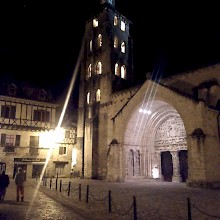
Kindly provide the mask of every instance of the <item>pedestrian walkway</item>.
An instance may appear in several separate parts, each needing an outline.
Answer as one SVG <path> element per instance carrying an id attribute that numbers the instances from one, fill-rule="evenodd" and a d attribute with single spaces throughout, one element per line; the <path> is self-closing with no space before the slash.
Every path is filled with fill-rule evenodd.
<path id="1" fill-rule="evenodd" d="M 82 209 L 90 214 L 92 220 L 95 215 L 95 219 L 104 219 L 147 220 L 167 220 L 182 219 L 186 220 L 193 219 L 197 220 L 220 219 L 220 189 L 207 189 L 187 187 L 185 183 L 173 182 L 160 182 L 144 179 L 127 181 L 126 183 L 113 183 L 97 180 L 75 179 L 58 179 L 57 184 L 57 191 L 55 188 L 56 179 L 52 179 L 51 189 L 48 179 L 46 187 L 41 186 L 41 189 L 48 193 L 52 191 L 61 201 L 64 198 L 70 200 L 74 205 Z M 109 212 L 109 192 L 111 192 L 111 212 Z M 81 189 L 81 199 L 79 202 L 79 184 Z M 68 185 L 70 183 L 70 193 L 68 196 Z M 60 181 L 62 181 L 62 186 L 60 190 Z"/>
<path id="2" fill-rule="evenodd" d="M 4 201 L 0 203 L 0 220 L 49 220 L 47 219 L 53 220 L 83 220 L 88 219 L 85 214 L 83 218 L 83 213 L 80 213 L 80 210 L 75 209 L 71 207 L 65 206 L 61 203 L 54 200 L 42 193 L 41 191 L 37 190 L 38 186 L 38 182 L 32 179 L 28 179 L 25 184 L 25 191 L 24 202 L 16 202 L 16 186 L 13 179 L 10 179 L 10 184 L 7 191 L 6 196 Z"/>
<path id="3" fill-rule="evenodd" d="M 110 219 L 115 220 L 174 220 L 176 219 L 189 220 L 189 210 L 191 215 L 191 220 L 207 220 L 220 219 L 220 189 L 210 189 L 192 188 L 188 187 L 183 183 L 170 183 L 151 181 L 144 179 L 136 181 L 132 180 L 125 183 L 113 183 L 97 180 L 89 180 L 77 178 L 71 179 L 53 179 L 47 179 L 46 187 L 41 180 L 37 191 L 39 182 L 34 179 L 28 179 L 26 183 L 24 202 L 16 202 L 16 189 L 13 179 L 7 191 L 6 197 L 4 202 L 0 204 L 0 220 L 19 220 L 23 219 L 34 220 L 45 220 L 49 219 L 60 220 L 80 220 L 84 219 L 91 220 L 106 220 Z M 79 194 L 79 188 L 81 188 L 81 194 Z"/>

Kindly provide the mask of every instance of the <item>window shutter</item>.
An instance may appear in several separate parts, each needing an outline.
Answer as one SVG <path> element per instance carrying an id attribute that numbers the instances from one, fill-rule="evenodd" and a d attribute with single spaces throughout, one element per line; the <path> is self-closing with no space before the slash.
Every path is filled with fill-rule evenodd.
<path id="1" fill-rule="evenodd" d="M 1 134 L 1 145 L 5 145 L 6 143 L 6 134 Z"/>
<path id="2" fill-rule="evenodd" d="M 15 146 L 20 146 L 20 135 L 16 135 L 15 144 Z"/>

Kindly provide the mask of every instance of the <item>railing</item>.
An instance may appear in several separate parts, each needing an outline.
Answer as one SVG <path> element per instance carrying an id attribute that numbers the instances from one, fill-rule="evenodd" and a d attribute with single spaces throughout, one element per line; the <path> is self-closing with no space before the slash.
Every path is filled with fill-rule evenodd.
<path id="1" fill-rule="evenodd" d="M 56 125 L 55 122 L 47 122 L 35 121 L 30 119 L 26 119 L 16 118 L 10 119 L 2 117 L 0 117 L 0 122 L 1 128 L 13 129 L 17 129 L 17 128 L 21 129 L 23 128 L 25 130 L 41 128 L 46 129 L 54 129 Z"/>
<path id="2" fill-rule="evenodd" d="M 91 189 L 90 185 L 77 184 L 73 182 L 69 181 L 65 179 L 53 178 L 44 178 L 42 182 L 42 186 L 49 188 L 50 190 L 68 198 L 76 204 L 79 202 L 84 202 L 87 210 L 94 207 L 98 207 L 98 210 L 106 215 L 110 215 L 116 219 L 131 219 L 135 220 L 140 219 L 148 219 L 148 216 L 155 216 L 155 219 L 160 219 L 161 215 L 166 216 L 168 220 L 172 217 L 169 216 L 170 212 L 173 216 L 173 209 L 171 212 L 169 209 L 168 204 L 164 204 L 164 200 L 160 205 L 158 201 L 159 197 L 154 196 L 149 200 L 152 202 L 141 204 L 139 208 L 136 195 L 131 196 L 130 201 L 126 199 L 123 196 L 122 192 L 112 192 L 112 190 L 105 191 L 100 188 L 96 189 Z M 176 210 L 179 219 L 183 219 L 192 220 L 194 210 L 196 212 L 195 219 L 220 219 L 220 216 L 213 214 L 211 214 L 199 207 L 196 203 L 192 203 L 190 198 L 187 198 L 187 201 L 180 202 L 184 204 L 185 210 L 179 207 L 177 209 L 181 209 L 182 215 Z M 166 206 L 167 213 L 159 213 L 163 210 L 162 206 Z M 150 194 L 148 195 L 141 195 L 144 196 L 149 198 Z M 122 198 L 123 200 L 118 201 L 118 198 Z M 120 201 L 124 201 L 121 204 Z M 201 216 L 198 218 L 197 216 Z"/>

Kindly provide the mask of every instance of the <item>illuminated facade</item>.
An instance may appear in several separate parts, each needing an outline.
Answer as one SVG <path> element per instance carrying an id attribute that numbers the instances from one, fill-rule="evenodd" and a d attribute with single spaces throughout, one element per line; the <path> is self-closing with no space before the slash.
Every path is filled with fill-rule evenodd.
<path id="1" fill-rule="evenodd" d="M 101 1 L 100 11 L 86 23 L 84 39 L 85 45 L 80 67 L 80 80 L 79 113 L 77 127 L 77 159 L 76 168 L 82 177 L 122 182 L 128 179 L 156 178 L 162 181 L 172 181 L 185 182 L 190 186 L 209 187 L 213 188 L 220 187 L 220 152 L 219 148 L 220 98 L 220 64 L 190 72 L 183 73 L 157 82 L 149 77 L 142 85 L 132 87 L 133 63 L 132 40 L 129 33 L 129 20 L 115 10 L 115 1 Z"/>
<path id="2" fill-rule="evenodd" d="M 40 176 L 43 171 L 44 176 L 52 177 L 57 175 L 62 176 L 69 176 L 71 171 L 72 159 L 72 153 L 75 141 L 76 128 L 72 127 L 59 128 L 60 134 L 55 133 L 57 121 L 59 105 L 53 101 L 50 93 L 42 89 L 37 89 L 26 86 L 19 87 L 17 84 L 11 83 L 13 84 L 5 84 L 1 85 L 0 105 L 0 136 L 1 140 L 0 155 L 0 160 L 6 163 L 7 172 L 11 177 L 15 175 L 18 167 L 22 167 L 25 171 L 27 178 L 34 178 Z"/>

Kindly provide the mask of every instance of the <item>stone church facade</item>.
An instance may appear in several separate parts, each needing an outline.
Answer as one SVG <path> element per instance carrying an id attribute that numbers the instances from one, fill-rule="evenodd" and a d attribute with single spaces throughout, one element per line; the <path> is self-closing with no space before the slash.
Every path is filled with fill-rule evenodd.
<path id="1" fill-rule="evenodd" d="M 152 179 L 157 179 L 161 181 L 172 181 L 185 182 L 189 186 L 216 188 L 220 187 L 220 65 L 218 64 L 193 71 L 158 80 L 148 77 L 142 85 L 133 85 L 133 43 L 129 31 L 130 21 L 118 12 L 115 8 L 115 1 L 101 0 L 99 12 L 86 23 L 80 68 L 79 109 L 77 127 L 77 161 L 75 169 L 79 171 L 83 178 L 101 179 L 109 181 L 123 182 L 129 179 L 137 179 L 141 178 Z"/>

